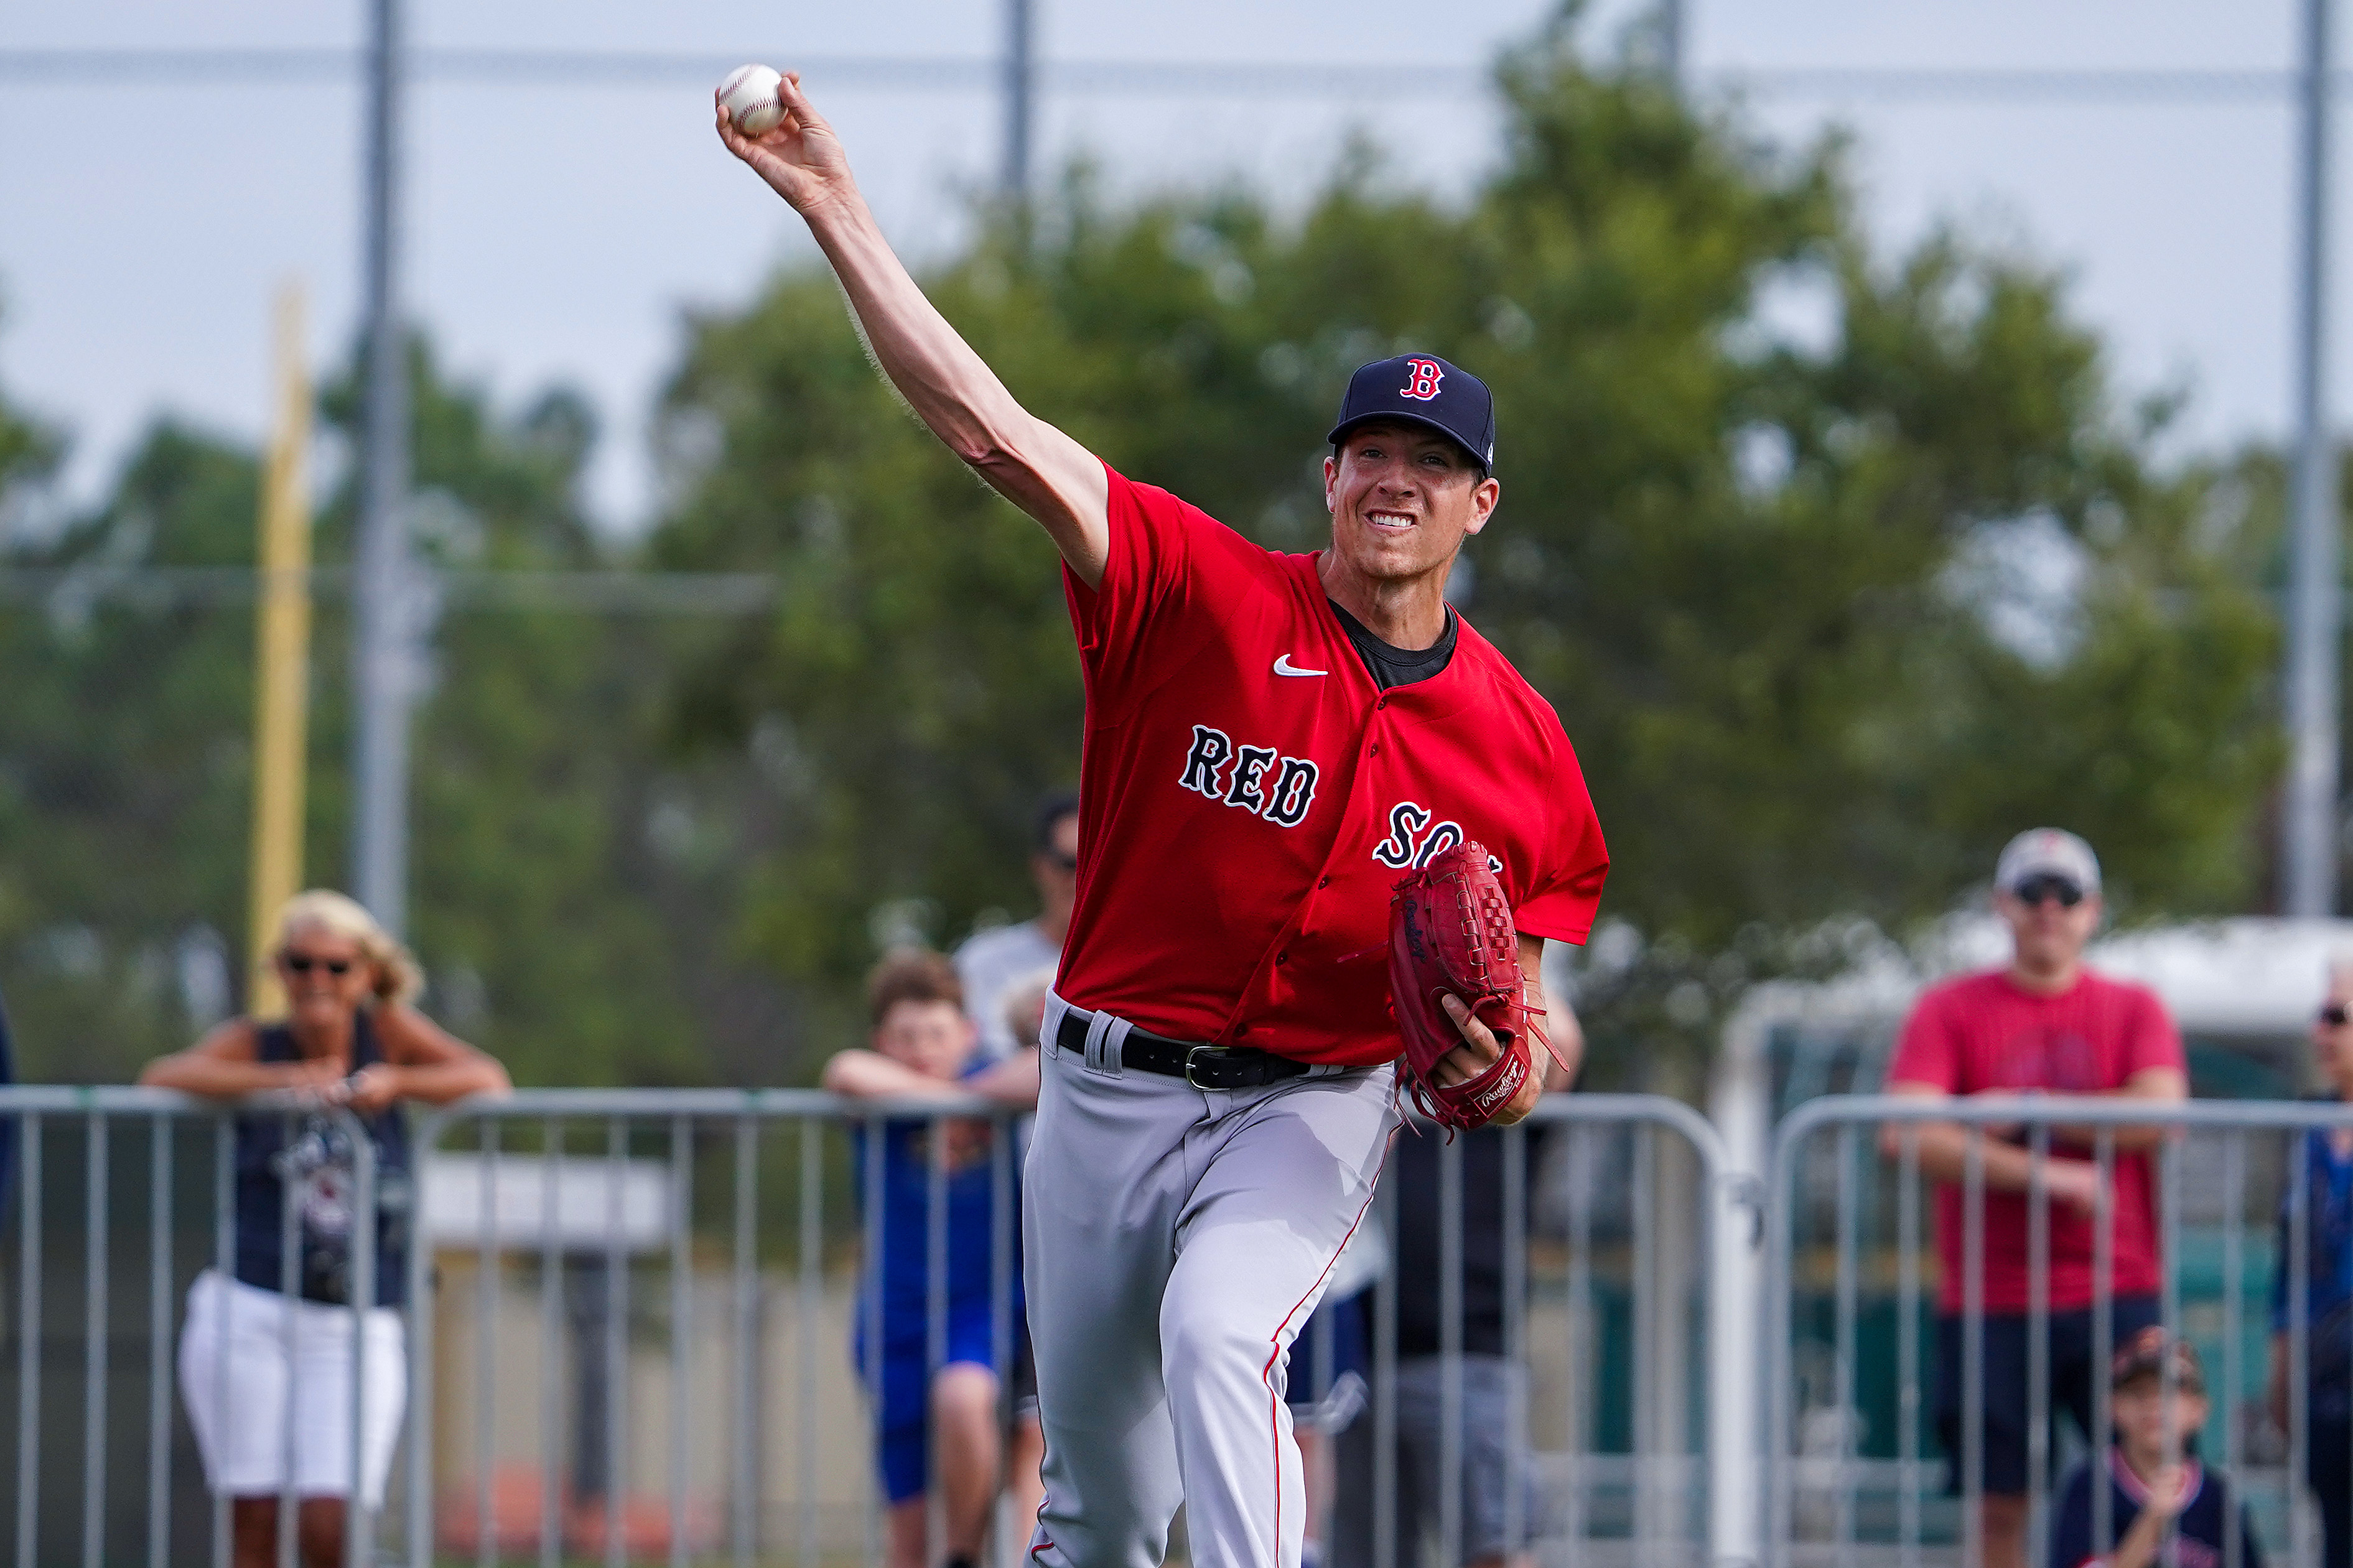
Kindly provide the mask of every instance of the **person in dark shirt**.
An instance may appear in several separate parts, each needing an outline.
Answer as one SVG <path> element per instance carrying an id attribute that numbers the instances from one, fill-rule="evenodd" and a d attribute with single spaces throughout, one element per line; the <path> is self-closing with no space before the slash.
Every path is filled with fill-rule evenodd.
<path id="1" fill-rule="evenodd" d="M 2353 1568 L 2353 1127 L 2307 1128 L 2289 1169 L 2303 1172 L 2300 1194 L 2293 1173 L 2282 1199 L 2271 1303 L 2271 1342 L 2267 1404 L 2274 1423 L 2284 1432 L 2291 1424 L 2289 1391 L 2295 1319 L 2291 1269 L 2300 1238 L 2306 1274 L 2301 1288 L 2306 1363 L 2305 1368 L 2306 1476 L 2318 1507 L 2322 1527 L 2321 1568 Z M 2316 1058 L 2330 1099 L 2353 1102 L 2353 957 L 2340 956 L 2330 963 L 2327 993 L 2310 1034 Z"/>
<path id="2" fill-rule="evenodd" d="M 2229 1531 L 2239 1531 L 2239 1568 L 2263 1568 L 2259 1544 L 2224 1476 L 2203 1468 L 2195 1454 L 2195 1435 L 2210 1415 L 2200 1364 L 2191 1346 L 2153 1325 L 2134 1335 L 2113 1358 L 2111 1405 L 2116 1438 L 2096 1460 L 2077 1466 L 2063 1486 L 2052 1526 L 2050 1568 L 2222 1568 Z M 2109 1491 L 2109 1515 L 2105 1540 L 2095 1528 L 2095 1486 Z M 2168 1402 L 2163 1384 L 2168 1359 L 2175 1385 Z"/>
<path id="3" fill-rule="evenodd" d="M 1513 1401 L 1525 1396 L 1526 1367 L 1508 1355 L 1504 1328 L 1504 1186 L 1507 1132 L 1490 1127 L 1455 1136 L 1461 1157 L 1461 1296 L 1460 1538 L 1440 1552 L 1450 1568 L 1497 1568 L 1525 1562 L 1535 1522 L 1525 1457 L 1512 1453 Z M 1398 1563 L 1420 1562 L 1422 1540 L 1440 1531 L 1445 1357 L 1442 1253 L 1444 1134 L 1409 1129 L 1398 1138 L 1384 1181 L 1395 1191 L 1397 1483 L 1393 1499 Z M 1360 1417 L 1340 1437 L 1336 1506 L 1327 1561 L 1331 1568 L 1371 1568 L 1374 1563 L 1376 1421 Z M 1546 1025 L 1556 1047 L 1573 1068 L 1584 1043 L 1575 1016 L 1556 998 Z M 1528 1170 L 1540 1169 L 1546 1130 L 1539 1125 L 1525 1131 Z M 1548 1063 L 1546 1092 L 1566 1092 L 1572 1074 Z M 1372 1291 L 1362 1298 L 1368 1328 L 1372 1320 Z M 1516 1510 L 1508 1505 L 1514 1489 L 1522 1494 Z"/>

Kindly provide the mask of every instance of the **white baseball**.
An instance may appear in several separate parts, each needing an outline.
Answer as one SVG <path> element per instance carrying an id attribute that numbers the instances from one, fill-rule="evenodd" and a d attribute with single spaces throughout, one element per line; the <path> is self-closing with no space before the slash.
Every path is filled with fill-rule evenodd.
<path id="1" fill-rule="evenodd" d="M 780 96 L 780 73 L 762 64 L 746 64 L 731 72 L 719 88 L 719 102 L 729 110 L 735 129 L 745 136 L 759 137 L 778 126 L 786 113 Z"/>

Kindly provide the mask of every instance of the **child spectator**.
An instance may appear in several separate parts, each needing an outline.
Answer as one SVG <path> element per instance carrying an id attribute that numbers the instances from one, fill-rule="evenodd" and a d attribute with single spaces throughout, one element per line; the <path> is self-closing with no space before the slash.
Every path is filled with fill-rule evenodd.
<path id="1" fill-rule="evenodd" d="M 944 1558 L 949 1568 L 970 1568 L 980 1557 L 1003 1459 L 997 1315 L 1004 1311 L 1007 1342 L 1016 1338 L 1022 1310 L 1018 1261 L 1008 1263 L 1009 1299 L 992 1302 L 996 1130 L 987 1120 L 890 1118 L 881 1124 L 881 1212 L 865 1215 L 871 1248 L 852 1350 L 862 1378 L 880 1396 L 874 1414 L 878 1471 L 887 1500 L 891 1568 L 920 1568 Z M 963 1009 L 963 992 L 954 967 L 938 953 L 908 951 L 884 959 L 868 980 L 872 1048 L 842 1050 L 827 1063 L 822 1084 L 834 1093 L 858 1099 L 944 1100 L 977 1092 L 1017 1106 L 1034 1106 L 1038 1079 L 1034 1062 L 978 1063 L 976 1029 Z M 937 1373 L 930 1374 L 929 1277 L 933 1128 L 946 1140 L 945 1352 Z M 937 1552 L 926 1540 L 926 1500 L 935 1445 L 946 1539 Z M 871 1192 L 868 1132 L 854 1132 L 860 1201 Z M 1040 1444 L 1016 1441 L 1033 1471 Z M 868 1344 L 869 1323 L 878 1321 L 881 1344 Z M 1016 1493 L 1035 1495 L 1034 1472 Z M 1018 1215 L 1006 1231 L 1018 1237 Z"/>
<path id="2" fill-rule="evenodd" d="M 2051 1568 L 2148 1568 L 2161 1562 L 2169 1568 L 2218 1568 L 2226 1562 L 2226 1531 L 2240 1531 L 2239 1568 L 2263 1568 L 2259 1544 L 2224 1477 L 2203 1468 L 2195 1454 L 2195 1436 L 2210 1415 L 2200 1364 L 2191 1346 L 2153 1325 L 2137 1332 L 2116 1352 L 2112 1364 L 2112 1410 L 2116 1440 L 2096 1461 L 2077 1466 L 2063 1487 L 2052 1533 Z M 2109 1489 L 2108 1552 L 2094 1538 L 2094 1484 Z M 2175 1384 L 2169 1406 L 2162 1386 L 2169 1358 Z"/>

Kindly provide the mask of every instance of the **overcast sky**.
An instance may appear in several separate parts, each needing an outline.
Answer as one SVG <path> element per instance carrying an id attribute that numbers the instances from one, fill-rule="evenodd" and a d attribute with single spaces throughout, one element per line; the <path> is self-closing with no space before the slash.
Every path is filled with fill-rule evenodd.
<path id="1" fill-rule="evenodd" d="M 269 300 L 280 278 L 299 276 L 311 289 L 312 363 L 340 359 L 353 330 L 359 261 L 360 96 L 346 85 L 56 85 L 0 79 L 0 384 L 73 434 L 72 491 L 94 492 L 145 421 L 164 408 L 251 439 L 264 416 Z M 626 528 L 647 510 L 646 411 L 678 347 L 682 307 L 742 302 L 778 262 L 811 254 L 796 221 L 712 140 L 706 84 L 596 88 L 440 83 L 418 87 L 409 114 L 406 297 L 455 367 L 512 399 L 557 378 L 587 389 L 607 420 L 592 494 L 602 517 Z M 1892 248 L 1947 216 L 2070 268 L 2080 310 L 2108 331 L 2127 388 L 2189 387 L 2189 440 L 2213 444 L 2284 429 L 2287 405 L 2292 109 L 2284 101 L 2197 104 L 1902 103 L 1759 95 L 1750 101 L 1757 121 L 1794 139 L 1833 121 L 1853 128 L 1873 231 Z M 1346 100 L 1077 95 L 1048 100 L 1041 122 L 1041 168 L 1084 151 L 1127 188 L 1243 175 L 1293 198 L 1314 187 L 1352 126 L 1389 145 L 1401 177 L 1458 191 L 1493 157 L 1494 114 L 1484 96 L 1418 88 L 1415 65 L 1479 66 L 1550 11 L 1540 0 L 1356 0 L 1345 8 L 1291 0 L 1039 0 L 1041 51 L 1050 58 L 1363 65 L 1366 91 Z M 2294 10 L 2282 0 L 2216 5 L 2186 0 L 1693 0 L 1688 54 L 1704 93 L 1739 71 L 1820 67 L 2279 68 L 2292 63 Z M 512 0 L 496 6 L 414 0 L 410 37 L 425 46 L 691 51 L 787 65 L 801 57 L 982 57 L 998 49 L 1001 0 L 885 0 L 821 6 Z M 839 127 L 889 232 L 917 254 L 955 241 L 967 193 L 994 177 L 1001 121 L 987 92 L 850 89 L 814 75 L 807 85 Z M 0 47 L 335 47 L 361 40 L 363 0 L 80 0 L 0 11 Z M 2330 360 L 2345 406 L 2353 395 L 2340 330 Z M 2353 234 L 2333 270 L 2340 299 L 2353 281 Z M 1614 0 L 1596 12 L 1604 30 L 1630 6 Z"/>

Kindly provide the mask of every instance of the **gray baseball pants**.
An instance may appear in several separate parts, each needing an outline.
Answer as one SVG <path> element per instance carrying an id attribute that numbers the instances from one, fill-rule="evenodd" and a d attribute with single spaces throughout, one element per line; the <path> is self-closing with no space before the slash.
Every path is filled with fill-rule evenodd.
<path id="1" fill-rule="evenodd" d="M 1306 1500 L 1284 1393 L 1290 1344 L 1320 1298 L 1336 1255 L 1367 1208 L 1395 1122 L 1392 1068 L 1328 1068 L 1250 1090 L 1205 1091 L 1180 1079 L 1121 1068 L 1124 1023 L 1096 1014 L 1084 1053 L 1060 1050 L 1055 1043 L 1068 1005 L 1049 996 L 1039 1107 L 1024 1173 L 1024 1278 L 1046 1444 L 1044 1502 L 1029 1556 L 1049 1568 L 1158 1568 L 1178 1503 L 1186 1505 L 1191 1561 L 1198 1568 L 1297 1568 Z"/>

